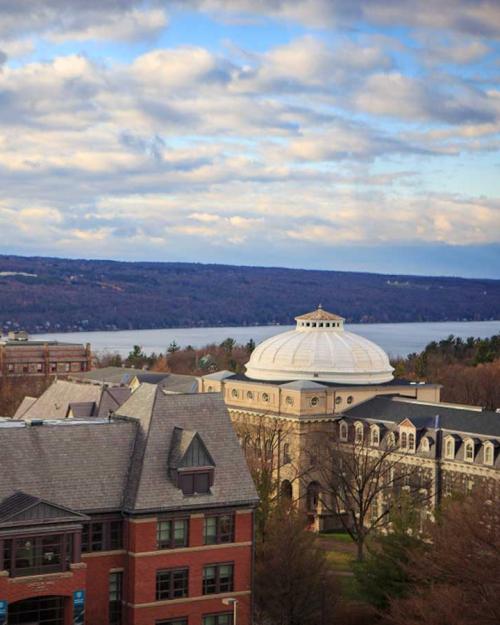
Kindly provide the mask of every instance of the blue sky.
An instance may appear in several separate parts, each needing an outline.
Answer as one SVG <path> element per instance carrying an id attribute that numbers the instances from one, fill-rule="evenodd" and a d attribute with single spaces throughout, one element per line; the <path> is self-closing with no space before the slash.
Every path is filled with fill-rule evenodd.
<path id="1" fill-rule="evenodd" d="M 500 4 L 477 0 L 441 0 L 439 13 L 433 3 L 420 0 L 203 0 L 163 1 L 122 0 L 0 0 L 0 249 L 1 253 L 143 260 L 188 261 L 500 278 Z"/>

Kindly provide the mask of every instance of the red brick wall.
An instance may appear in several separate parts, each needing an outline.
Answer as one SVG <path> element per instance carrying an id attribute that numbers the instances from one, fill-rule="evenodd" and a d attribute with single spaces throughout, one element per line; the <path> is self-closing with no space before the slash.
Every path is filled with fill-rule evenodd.
<path id="1" fill-rule="evenodd" d="M 10 603 L 34 596 L 55 595 L 68 597 L 67 625 L 72 623 L 72 595 L 75 590 L 86 590 L 86 625 L 108 625 L 109 574 L 113 569 L 124 570 L 124 595 L 126 620 L 124 625 L 153 625 L 157 619 L 189 616 L 189 625 L 201 625 L 203 615 L 231 611 L 231 607 L 222 603 L 222 595 L 202 597 L 202 573 L 204 565 L 225 562 L 234 562 L 234 592 L 223 595 L 238 597 L 238 625 L 250 625 L 250 602 L 252 551 L 251 543 L 253 535 L 253 514 L 249 512 L 235 515 L 235 543 L 221 546 L 203 546 L 203 516 L 191 515 L 189 526 L 190 540 L 188 548 L 156 551 L 156 517 L 143 522 L 125 522 L 125 549 L 121 552 L 82 555 L 82 564 L 73 566 L 73 570 L 69 573 L 13 579 L 0 575 L 0 598 Z M 155 602 L 156 570 L 177 567 L 189 567 L 189 597 L 182 600 Z"/>

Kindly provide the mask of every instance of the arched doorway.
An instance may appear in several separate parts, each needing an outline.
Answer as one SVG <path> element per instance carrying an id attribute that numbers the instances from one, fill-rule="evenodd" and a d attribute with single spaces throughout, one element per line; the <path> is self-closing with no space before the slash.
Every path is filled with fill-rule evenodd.
<path id="1" fill-rule="evenodd" d="M 65 598 L 57 596 L 48 596 L 46 597 L 36 597 L 27 599 L 10 604 L 8 608 L 8 621 L 9 625 L 64 625 L 64 604 Z"/>
<path id="2" fill-rule="evenodd" d="M 293 491 L 291 482 L 288 480 L 284 480 L 281 482 L 280 493 L 283 500 L 291 501 L 293 496 Z"/>
<path id="3" fill-rule="evenodd" d="M 307 492 L 306 503 L 308 512 L 316 512 L 319 505 L 320 487 L 319 482 L 314 481 L 309 484 L 307 488 Z"/>

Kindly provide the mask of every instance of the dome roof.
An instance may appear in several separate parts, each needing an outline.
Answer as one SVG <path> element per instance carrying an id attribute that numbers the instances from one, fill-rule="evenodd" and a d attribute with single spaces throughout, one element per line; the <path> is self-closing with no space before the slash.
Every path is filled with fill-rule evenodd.
<path id="1" fill-rule="evenodd" d="M 264 341 L 255 348 L 246 367 L 246 374 L 250 379 L 273 381 L 296 380 L 310 380 L 332 382 L 343 384 L 378 384 L 392 380 L 393 369 L 385 352 L 377 345 L 365 338 L 345 330 L 343 318 L 323 310 L 320 305 L 316 311 L 297 317 L 297 329 L 276 335 Z"/>

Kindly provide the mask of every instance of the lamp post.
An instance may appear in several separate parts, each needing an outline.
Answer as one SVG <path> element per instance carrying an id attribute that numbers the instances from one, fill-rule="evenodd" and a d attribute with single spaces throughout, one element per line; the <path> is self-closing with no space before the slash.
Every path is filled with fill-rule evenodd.
<path id="1" fill-rule="evenodd" d="M 237 625 L 237 610 L 238 600 L 235 598 L 230 597 L 228 598 L 222 599 L 222 603 L 225 605 L 232 605 L 233 607 L 233 624 L 231 625 Z"/>

